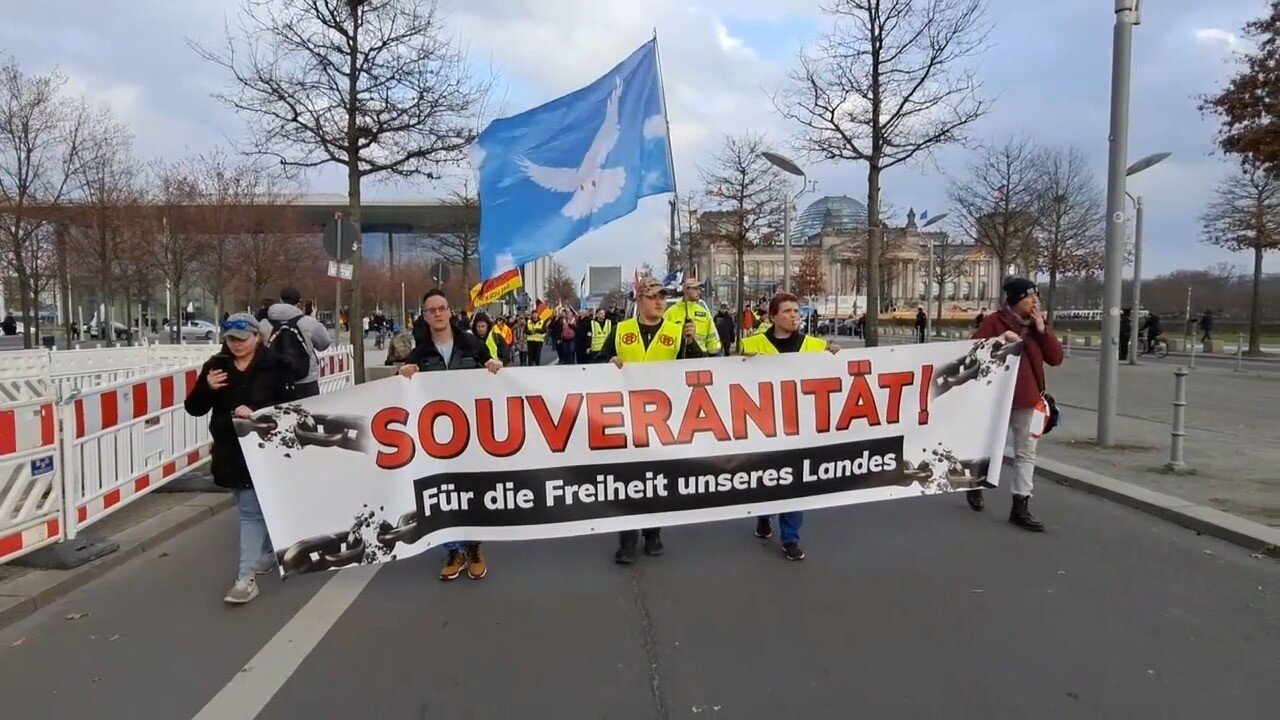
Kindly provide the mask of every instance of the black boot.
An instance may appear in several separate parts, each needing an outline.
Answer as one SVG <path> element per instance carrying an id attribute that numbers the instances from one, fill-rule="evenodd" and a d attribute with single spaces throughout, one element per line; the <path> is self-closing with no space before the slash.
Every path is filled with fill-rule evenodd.
<path id="1" fill-rule="evenodd" d="M 1039 532 L 1044 532 L 1044 525 L 1031 514 L 1028 507 L 1030 496 L 1024 495 L 1012 495 L 1013 498 L 1009 522 L 1028 531 Z"/>
<path id="2" fill-rule="evenodd" d="M 644 530 L 644 553 L 649 556 L 657 556 L 663 554 L 664 548 L 661 538 L 660 529 Z"/>
<path id="3" fill-rule="evenodd" d="M 615 554 L 615 562 L 622 564 L 631 564 L 635 562 L 636 558 L 636 550 L 639 532 L 633 530 L 631 531 L 623 531 L 618 534 L 619 540 L 619 547 Z"/>
<path id="4" fill-rule="evenodd" d="M 979 512 L 983 511 L 984 507 L 984 497 L 982 489 L 971 489 L 966 492 L 966 499 L 972 510 Z"/>

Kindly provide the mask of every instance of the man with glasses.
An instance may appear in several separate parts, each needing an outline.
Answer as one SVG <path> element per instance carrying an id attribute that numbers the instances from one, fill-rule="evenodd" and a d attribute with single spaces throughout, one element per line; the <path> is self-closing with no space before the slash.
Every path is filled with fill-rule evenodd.
<path id="1" fill-rule="evenodd" d="M 676 360 L 680 358 L 705 358 L 704 352 L 694 338 L 694 323 L 686 324 L 663 316 L 666 309 L 665 291 L 662 284 L 653 277 L 645 276 L 637 284 L 637 316 L 619 322 L 606 339 L 597 358 L 597 362 L 611 362 L 620 369 L 625 364 Z M 619 547 L 615 554 L 615 562 L 622 564 L 634 564 L 640 533 L 634 530 L 619 532 Z M 664 551 L 659 528 L 644 529 L 644 554 L 651 556 L 661 555 Z"/>
<path id="2" fill-rule="evenodd" d="M 404 378 L 411 378 L 419 371 L 437 371 L 484 368 L 495 374 L 504 366 L 500 359 L 492 357 L 485 344 L 453 322 L 453 315 L 444 293 L 438 289 L 432 289 L 425 294 L 422 303 L 422 316 L 425 320 L 426 332 L 414 338 L 418 342 L 399 371 Z M 447 559 L 439 575 L 442 581 L 455 580 L 465 568 L 470 578 L 478 580 L 487 575 L 487 564 L 478 542 L 446 542 Z"/>

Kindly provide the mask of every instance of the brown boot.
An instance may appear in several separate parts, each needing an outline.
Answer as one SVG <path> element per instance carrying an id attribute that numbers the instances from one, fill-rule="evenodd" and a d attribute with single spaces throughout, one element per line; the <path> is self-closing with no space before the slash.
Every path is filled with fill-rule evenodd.
<path id="1" fill-rule="evenodd" d="M 478 544 L 468 545 L 466 552 L 467 571 L 470 578 L 476 580 L 484 578 L 487 573 L 487 564 Z"/>
<path id="2" fill-rule="evenodd" d="M 467 561 L 462 551 L 450 549 L 446 561 L 440 572 L 440 579 L 443 581 L 448 581 L 456 579 L 467 565 Z"/>

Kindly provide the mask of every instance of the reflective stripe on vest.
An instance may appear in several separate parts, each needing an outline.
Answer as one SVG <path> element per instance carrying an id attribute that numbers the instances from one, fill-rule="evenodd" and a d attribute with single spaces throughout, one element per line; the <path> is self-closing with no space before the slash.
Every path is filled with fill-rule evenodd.
<path id="1" fill-rule="evenodd" d="M 528 330 L 526 338 L 527 342 L 543 342 L 545 337 L 545 321 L 530 321 L 528 324 Z"/>
<path id="2" fill-rule="evenodd" d="M 494 359 L 500 359 L 499 356 L 494 332 L 491 330 L 485 339 L 485 343 L 489 349 L 490 357 Z"/>
<path id="3" fill-rule="evenodd" d="M 592 331 L 592 337 L 590 349 L 592 353 L 597 353 L 601 351 L 609 333 L 612 328 L 612 321 L 606 319 L 602 325 L 593 319 L 591 323 Z"/>
<path id="4" fill-rule="evenodd" d="M 664 320 L 647 349 L 643 343 L 638 320 L 631 318 L 620 322 L 617 327 L 615 338 L 616 355 L 625 363 L 676 360 L 684 327 L 679 323 Z"/>
<path id="5" fill-rule="evenodd" d="M 779 354 L 777 349 L 764 334 L 756 334 L 743 339 L 741 345 L 742 353 L 754 353 L 760 355 Z M 827 343 L 823 339 L 805 335 L 802 341 L 800 352 L 820 352 L 826 350 Z"/>

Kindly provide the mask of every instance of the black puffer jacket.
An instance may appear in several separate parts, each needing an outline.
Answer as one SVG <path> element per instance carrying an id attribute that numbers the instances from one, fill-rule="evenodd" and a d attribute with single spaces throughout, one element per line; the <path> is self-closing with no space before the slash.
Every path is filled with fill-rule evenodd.
<path id="1" fill-rule="evenodd" d="M 244 372 L 236 368 L 230 352 L 224 344 L 223 351 L 206 362 L 202 368 L 197 382 L 185 401 L 185 409 L 193 416 L 210 415 L 209 427 L 213 442 L 211 453 L 211 470 L 215 484 L 226 488 L 245 489 L 253 486 L 232 421 L 235 408 L 244 405 L 255 410 L 284 402 L 289 398 L 285 378 L 287 367 L 264 345 L 260 345 L 254 358 Z M 227 370 L 228 384 L 220 390 L 213 390 L 208 385 L 207 376 L 211 369 Z"/>

